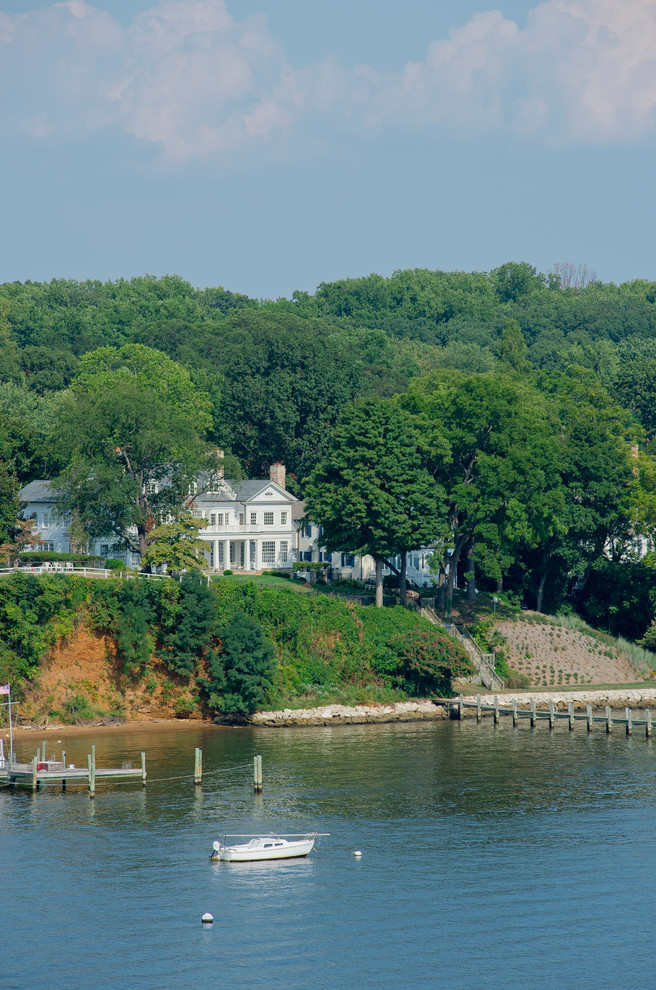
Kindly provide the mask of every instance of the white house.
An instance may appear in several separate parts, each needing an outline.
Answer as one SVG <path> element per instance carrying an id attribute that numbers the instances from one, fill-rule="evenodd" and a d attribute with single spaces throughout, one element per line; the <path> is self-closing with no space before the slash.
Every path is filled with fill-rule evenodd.
<path id="1" fill-rule="evenodd" d="M 347 551 L 341 552 L 330 552 L 321 546 L 321 528 L 306 515 L 305 502 L 297 501 L 294 507 L 294 518 L 297 523 L 296 546 L 296 559 L 300 561 L 328 563 L 332 579 L 351 579 L 359 581 L 375 581 L 375 559 L 369 555 L 361 556 Z M 437 575 L 430 571 L 430 561 L 434 548 L 424 547 L 407 554 L 407 581 L 419 587 L 431 587 L 437 583 Z M 400 570 L 400 557 L 394 557 L 390 562 Z M 384 577 L 394 573 L 386 565 L 383 570 Z"/>
<path id="2" fill-rule="evenodd" d="M 297 500 L 285 488 L 285 467 L 277 464 L 271 467 L 269 479 L 238 481 L 219 478 L 208 484 L 196 483 L 187 506 L 195 516 L 205 519 L 208 525 L 198 534 L 207 544 L 206 559 L 211 571 L 235 570 L 292 569 L 297 534 L 292 509 Z M 33 520 L 40 540 L 34 548 L 42 551 L 71 553 L 70 521 L 60 516 L 56 510 L 57 494 L 50 482 L 36 479 L 20 490 L 19 499 L 26 504 L 22 512 L 23 518 Z M 139 556 L 130 552 L 116 551 L 114 538 L 108 536 L 91 542 L 89 552 L 105 558 L 112 557 L 120 558 L 133 567 L 139 567 Z"/>
<path id="3" fill-rule="evenodd" d="M 275 463 L 270 469 L 270 478 L 241 481 L 219 479 L 193 497 L 191 508 L 193 514 L 206 520 L 208 524 L 198 535 L 208 544 L 206 556 L 210 570 L 221 571 L 228 569 L 243 571 L 258 571 L 269 569 L 291 569 L 293 564 L 296 532 L 293 516 L 293 507 L 297 500 L 285 488 L 285 467 Z"/>
<path id="4" fill-rule="evenodd" d="M 199 479 L 190 493 L 188 508 L 195 516 L 206 520 L 207 526 L 198 533 L 207 546 L 205 555 L 210 571 L 258 571 L 272 569 L 291 569 L 294 561 L 318 561 L 328 563 L 332 579 L 349 578 L 361 581 L 373 581 L 375 577 L 375 560 L 370 556 L 359 556 L 348 551 L 331 553 L 321 546 L 321 528 L 306 516 L 305 505 L 285 489 L 286 475 L 284 464 L 273 464 L 270 469 L 270 478 L 238 481 L 218 477 L 212 480 Z M 71 553 L 69 521 L 58 514 L 56 508 L 57 494 L 50 482 L 36 479 L 20 490 L 19 497 L 26 505 L 22 512 L 23 518 L 33 520 L 40 540 L 34 549 L 60 553 Z M 430 587 L 436 582 L 429 565 L 432 548 L 422 548 L 407 555 L 407 580 L 420 587 Z M 120 558 L 132 567 L 139 567 L 139 555 L 116 549 L 116 541 L 111 535 L 92 541 L 88 552 L 104 558 Z M 401 561 L 397 558 L 391 562 L 399 567 Z M 383 574 L 393 573 L 386 567 Z"/>

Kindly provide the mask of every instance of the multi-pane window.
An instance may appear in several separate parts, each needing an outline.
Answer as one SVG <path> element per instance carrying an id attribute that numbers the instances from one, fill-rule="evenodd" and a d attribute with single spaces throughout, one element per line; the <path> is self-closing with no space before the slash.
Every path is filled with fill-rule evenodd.
<path id="1" fill-rule="evenodd" d="M 280 541 L 280 561 L 284 563 L 288 562 L 288 541 Z"/>
<path id="2" fill-rule="evenodd" d="M 50 515 L 47 513 L 43 513 L 42 516 L 42 525 L 44 528 L 48 528 L 50 524 Z"/>
<path id="3" fill-rule="evenodd" d="M 347 567 L 352 568 L 355 562 L 354 555 L 350 554 L 342 553 L 341 558 L 341 567 Z"/>
<path id="4" fill-rule="evenodd" d="M 41 542 L 37 544 L 37 550 L 44 552 L 54 552 L 54 542 Z"/>
<path id="5" fill-rule="evenodd" d="M 264 512 L 264 525 L 273 525 L 274 521 L 274 512 Z"/>
<path id="6" fill-rule="evenodd" d="M 286 527 L 287 523 L 287 512 L 282 510 L 281 515 L 281 525 Z"/>
<path id="7" fill-rule="evenodd" d="M 217 513 L 217 525 L 222 526 L 224 523 L 224 514 L 222 513 Z M 226 524 L 227 522 L 227 513 L 226 515 Z"/>
<path id="8" fill-rule="evenodd" d="M 187 491 L 188 496 L 193 496 L 197 495 L 198 487 L 197 482 L 193 481 L 189 483 Z"/>
<path id="9" fill-rule="evenodd" d="M 210 524 L 213 528 L 216 524 L 216 514 L 214 513 L 210 513 Z"/>
<path id="10" fill-rule="evenodd" d="M 262 563 L 275 563 L 275 541 L 262 541 Z"/>
<path id="11" fill-rule="evenodd" d="M 250 515 L 250 524 L 252 525 L 256 525 L 257 523 L 257 513 L 255 512 L 251 512 Z"/>
<path id="12" fill-rule="evenodd" d="M 239 525 L 244 525 L 244 515 L 245 514 L 241 513 L 239 515 Z"/>

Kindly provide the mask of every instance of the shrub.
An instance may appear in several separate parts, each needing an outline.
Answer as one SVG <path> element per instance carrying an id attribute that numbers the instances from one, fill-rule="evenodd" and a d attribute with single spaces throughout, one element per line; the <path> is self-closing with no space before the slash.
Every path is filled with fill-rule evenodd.
<path id="1" fill-rule="evenodd" d="M 235 614 L 226 627 L 222 636 L 223 652 L 220 658 L 215 655 L 212 659 L 211 670 L 217 676 L 221 667 L 225 687 L 220 696 L 214 691 L 209 701 L 225 713 L 251 714 L 263 703 L 266 689 L 272 682 L 272 671 L 275 647 L 272 641 L 266 637 L 261 625 L 252 617 L 242 612 Z"/>
<path id="2" fill-rule="evenodd" d="M 456 642 L 446 635 L 426 630 L 416 630 L 394 636 L 389 643 L 397 658 L 396 678 L 399 686 L 413 696 L 425 696 L 437 693 L 445 697 L 452 693 L 451 683 L 453 677 L 462 676 L 472 672 L 467 652 Z"/>

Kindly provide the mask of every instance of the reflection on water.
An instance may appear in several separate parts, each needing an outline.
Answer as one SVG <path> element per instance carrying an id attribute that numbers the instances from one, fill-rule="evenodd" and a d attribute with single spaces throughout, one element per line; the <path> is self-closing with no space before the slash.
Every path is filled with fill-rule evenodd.
<path id="1" fill-rule="evenodd" d="M 75 990 L 89 986 L 170 990 L 197 985 L 268 988 L 491 986 L 609 988 L 621 982 L 635 988 L 652 987 L 656 785 L 653 742 L 643 738 L 536 727 L 466 722 L 275 730 L 202 727 L 62 739 L 68 761 L 84 765 L 91 741 L 95 741 L 97 766 L 115 766 L 147 752 L 148 785 L 99 782 L 94 802 L 83 787 L 37 793 L 0 791 L 0 867 L 3 879 L 3 952 L 0 985 L 23 990 Z M 209 863 L 212 841 L 224 832 L 297 832 L 307 829 L 330 832 L 308 859 L 250 864 Z M 263 756 L 264 793 L 252 793 L 252 757 Z M 194 746 L 203 746 L 203 788 L 193 786 Z M 27 758 L 37 744 L 20 742 L 17 755 Z M 209 930 L 199 923 L 206 910 L 216 919 Z"/>

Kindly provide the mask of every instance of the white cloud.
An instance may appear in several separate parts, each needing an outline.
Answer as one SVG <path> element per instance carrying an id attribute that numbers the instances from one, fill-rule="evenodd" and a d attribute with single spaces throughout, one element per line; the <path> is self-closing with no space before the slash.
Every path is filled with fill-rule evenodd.
<path id="1" fill-rule="evenodd" d="M 107 12 L 82 0 L 68 0 L 25 14 L 0 14 L 0 132 L 26 132 L 36 139 L 63 132 L 77 133 L 112 126 L 158 147 L 168 159 L 225 158 L 236 151 L 291 135 L 302 140 L 308 127 L 347 128 L 362 135 L 390 129 L 469 132 L 503 130 L 561 142 L 614 142 L 634 139 L 654 132 L 656 101 L 656 3 L 643 0 L 546 0 L 533 8 L 523 29 L 496 10 L 475 14 L 467 24 L 428 44 L 425 58 L 383 75 L 370 66 L 345 67 L 333 58 L 298 69 L 286 63 L 281 45 L 270 33 L 262 16 L 235 21 L 225 0 L 162 0 L 123 26 Z"/>

